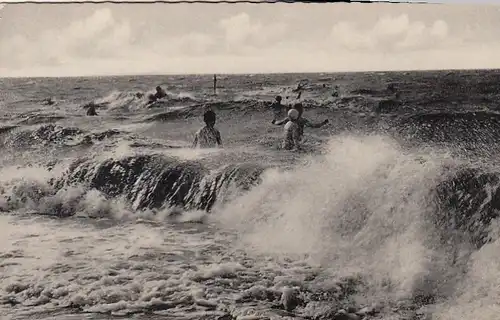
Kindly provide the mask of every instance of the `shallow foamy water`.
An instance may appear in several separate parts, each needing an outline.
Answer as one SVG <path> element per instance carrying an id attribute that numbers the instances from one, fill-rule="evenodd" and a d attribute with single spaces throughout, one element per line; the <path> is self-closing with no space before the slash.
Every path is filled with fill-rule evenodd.
<path id="1" fill-rule="evenodd" d="M 3 314 L 7 316 L 26 317 L 36 314 L 38 318 L 45 313 L 49 319 L 55 314 L 76 311 L 121 315 L 147 312 L 160 315 L 194 317 L 202 315 L 217 316 L 245 295 L 246 290 L 256 291 L 275 286 L 277 292 L 285 286 L 287 275 L 290 280 L 297 279 L 297 266 L 282 263 L 270 259 L 257 261 L 246 257 L 245 253 L 231 246 L 234 235 L 221 233 L 212 227 L 204 225 L 163 225 L 156 223 L 131 222 L 118 224 L 108 221 L 64 221 L 42 218 L 24 218 L 1 216 L 0 221 L 2 250 L 1 263 Z M 253 314 L 253 308 L 240 303 L 239 311 L 234 313 Z M 306 273 L 312 271 L 304 265 L 298 267 Z"/>

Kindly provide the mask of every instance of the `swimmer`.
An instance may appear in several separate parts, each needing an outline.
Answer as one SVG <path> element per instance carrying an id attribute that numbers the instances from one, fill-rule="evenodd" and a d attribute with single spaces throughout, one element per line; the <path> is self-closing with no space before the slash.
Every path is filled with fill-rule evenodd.
<path id="1" fill-rule="evenodd" d="M 293 92 L 299 92 L 303 90 L 305 86 L 308 82 L 308 80 L 301 80 L 297 85 L 297 87 L 296 88 L 291 91 Z"/>
<path id="2" fill-rule="evenodd" d="M 332 93 L 332 97 L 339 97 L 339 87 L 337 84 L 334 88 L 334 91 Z"/>
<path id="3" fill-rule="evenodd" d="M 320 128 L 325 125 L 329 123 L 329 119 L 326 119 L 322 122 L 318 123 L 314 123 L 303 117 L 302 117 L 304 109 L 302 103 L 296 103 L 291 110 L 295 110 L 294 109 L 298 111 L 298 116 L 297 123 L 299 126 L 299 135 L 300 139 L 302 139 L 304 130 L 304 127 L 316 128 Z M 272 120 L 272 124 L 279 125 L 287 124 L 290 120 L 290 118 L 288 117 L 284 119 L 279 121 Z"/>
<path id="4" fill-rule="evenodd" d="M 300 128 L 297 122 L 299 116 L 299 112 L 295 109 L 290 109 L 288 112 L 288 117 L 289 121 L 286 124 L 284 128 L 284 138 L 282 144 L 282 148 L 286 150 L 300 150 Z"/>
<path id="5" fill-rule="evenodd" d="M 158 99 L 159 99 L 163 98 L 167 96 L 166 92 L 159 86 L 157 86 L 156 89 L 155 97 Z"/>
<path id="6" fill-rule="evenodd" d="M 387 86 L 387 91 L 391 92 L 389 93 L 394 93 L 396 92 L 396 88 L 394 83 L 389 83 Z"/>
<path id="7" fill-rule="evenodd" d="M 159 86 L 158 86 L 154 89 L 156 89 L 156 93 L 155 94 L 151 94 L 148 96 L 149 100 L 149 103 L 152 103 L 162 98 L 167 97 L 167 95 L 165 91 Z"/>
<path id="8" fill-rule="evenodd" d="M 96 111 L 95 105 L 94 103 L 90 103 L 87 108 L 87 113 L 86 111 L 87 116 L 96 116 L 98 115 Z"/>
<path id="9" fill-rule="evenodd" d="M 203 116 L 204 118 L 205 126 L 198 131 L 195 136 L 192 146 L 194 148 L 198 147 L 199 148 L 213 148 L 217 146 L 222 147 L 222 144 L 220 132 L 214 127 L 216 122 L 216 114 L 211 110 L 206 110 Z"/>
<path id="10" fill-rule="evenodd" d="M 55 101 L 51 98 L 53 97 L 51 97 L 44 99 L 42 102 L 42 104 L 47 105 L 51 105 L 55 104 Z"/>
<path id="11" fill-rule="evenodd" d="M 275 100 L 271 105 L 270 107 L 272 108 L 274 115 L 273 121 L 283 117 L 283 111 L 285 107 L 285 106 L 281 104 L 282 98 L 280 95 L 276 96 Z"/>

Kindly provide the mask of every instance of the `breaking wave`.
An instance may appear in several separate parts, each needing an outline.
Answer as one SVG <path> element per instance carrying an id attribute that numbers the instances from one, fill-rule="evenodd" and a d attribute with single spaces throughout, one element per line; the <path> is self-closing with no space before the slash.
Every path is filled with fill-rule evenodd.
<path id="1" fill-rule="evenodd" d="M 455 92 L 460 81 L 447 80 L 447 76 L 406 75 L 401 81 L 382 79 L 383 73 L 371 73 L 358 80 L 338 80 L 340 76 L 300 82 L 301 89 L 294 87 L 295 75 L 223 77 L 216 96 L 212 94 L 211 77 L 120 79 L 33 80 L 16 89 L 16 83 L 9 84 L 0 133 L 2 151 L 0 173 L 0 241 L 6 245 L 0 256 L 0 266 L 5 282 L 0 288 L 0 308 L 7 313 L 47 315 L 93 313 L 127 316 L 134 314 L 175 318 L 239 319 L 296 317 L 315 320 L 332 319 L 468 319 L 489 320 L 497 318 L 500 295 L 499 243 L 500 173 L 495 154 L 499 129 L 495 105 L 481 106 L 495 100 L 497 77 L 467 82 L 468 91 Z M 328 116 L 332 125 L 306 135 L 305 143 L 316 146 L 310 155 L 287 153 L 270 148 L 280 129 L 270 125 L 269 103 L 279 93 L 287 105 L 301 100 L 311 120 Z M 220 128 L 228 142 L 222 150 L 184 150 L 204 109 L 208 107 L 217 111 Z M 168 80 L 168 97 L 148 104 L 149 88 Z M 494 160 L 467 156 L 466 149 L 487 150 Z M 82 108 L 93 102 L 100 116 L 85 117 Z M 60 90 L 55 105 L 39 102 Z M 338 90 L 330 80 L 343 86 Z"/>
<path id="2" fill-rule="evenodd" d="M 287 307 L 299 314 L 316 313 L 320 318 L 334 311 L 333 300 L 357 310 L 368 305 L 381 306 L 377 312 L 386 312 L 398 302 L 398 313 L 403 313 L 450 299 L 463 284 L 463 275 L 480 251 L 496 243 L 495 227 L 500 207 L 500 173 L 453 160 L 437 153 L 418 154 L 402 150 L 394 141 L 379 136 L 333 138 L 322 156 L 314 156 L 290 171 L 253 164 L 235 164 L 208 171 L 201 163 L 155 154 L 126 156 L 101 159 L 83 158 L 73 162 L 65 169 L 32 168 L 18 169 L 16 176 L 10 168 L 2 177 L 3 211 L 24 209 L 34 213 L 63 217 L 85 214 L 89 217 L 121 218 L 125 215 L 142 217 L 160 215 L 180 221 L 210 221 L 238 233 L 238 244 L 257 254 L 276 255 L 304 259 L 327 267 L 336 287 L 327 289 L 329 280 L 319 276 L 309 284 L 298 283 L 291 287 L 296 294 Z M 239 299 L 254 300 L 265 294 L 270 301 L 280 302 L 283 293 L 255 288 Z M 333 290 L 321 300 L 315 295 Z M 24 289 L 8 289 L 20 295 Z M 195 219 L 193 212 L 201 213 Z"/>

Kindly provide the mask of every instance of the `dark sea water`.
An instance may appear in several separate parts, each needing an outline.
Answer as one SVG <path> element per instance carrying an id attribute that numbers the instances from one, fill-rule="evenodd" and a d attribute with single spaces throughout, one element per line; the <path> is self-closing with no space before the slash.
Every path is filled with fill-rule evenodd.
<path id="1" fill-rule="evenodd" d="M 143 319 L 382 319 L 497 320 L 500 313 L 500 242 L 499 237 L 500 184 L 499 149 L 500 127 L 500 71 L 438 71 L 426 72 L 327 74 L 219 75 L 217 95 L 213 95 L 212 76 L 155 76 L 72 78 L 0 79 L 0 319 L 108 319 L 116 317 Z M 306 128 L 302 153 L 278 149 L 284 128 L 271 124 L 273 114 L 269 106 L 276 95 L 283 95 L 285 105 L 297 102 L 295 89 L 300 82 L 304 84 L 300 99 L 305 105 L 304 116 L 315 123 L 329 118 L 329 124 L 319 129 Z M 190 149 L 194 134 L 202 125 L 202 112 L 207 105 L 215 111 L 224 149 Z M 158 84 L 167 90 L 168 97 L 148 107 L 146 98 L 137 98 L 136 93 L 152 93 Z M 86 116 L 86 104 L 96 103 L 98 116 Z M 49 105 L 42 100 L 51 97 L 56 103 Z"/>

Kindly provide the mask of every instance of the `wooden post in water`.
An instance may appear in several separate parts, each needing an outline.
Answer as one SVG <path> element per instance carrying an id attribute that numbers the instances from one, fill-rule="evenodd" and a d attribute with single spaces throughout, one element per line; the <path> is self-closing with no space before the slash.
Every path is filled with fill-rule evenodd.
<path id="1" fill-rule="evenodd" d="M 216 74 L 214 74 L 213 81 L 213 89 L 214 93 L 212 94 L 216 95 L 216 87 L 217 79 Z"/>

